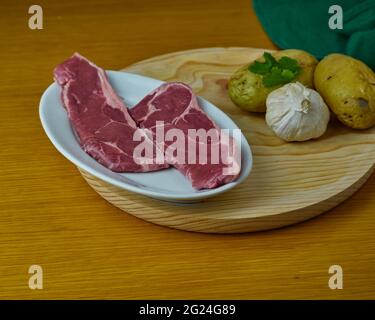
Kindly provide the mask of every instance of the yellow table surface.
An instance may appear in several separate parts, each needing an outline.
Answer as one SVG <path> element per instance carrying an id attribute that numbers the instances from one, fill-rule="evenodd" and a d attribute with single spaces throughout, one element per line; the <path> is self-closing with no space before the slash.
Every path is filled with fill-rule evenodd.
<path id="1" fill-rule="evenodd" d="M 371 177 L 361 190 L 346 202 L 322 216 L 301 224 L 273 231 L 236 235 L 213 235 L 183 232 L 154 225 L 129 215 L 112 206 L 94 192 L 84 181 L 74 166 L 56 151 L 43 132 L 38 115 L 38 104 L 42 92 L 52 81 L 52 69 L 76 50 L 88 57 L 104 68 L 116 70 L 140 60 L 164 53 L 201 47 L 236 46 L 275 48 L 262 29 L 248 0 L 176 1 L 108 0 L 38 1 L 44 12 L 44 30 L 29 30 L 28 23 L 30 1 L 18 1 L 2 0 L 0 6 L 0 62 L 0 124 L 1 149 L 0 164 L 0 298 L 25 298 L 29 299 L 56 298 L 129 298 L 133 299 L 150 298 L 168 299 L 181 298 L 243 299 L 258 298 L 375 298 L 375 196 L 375 176 Z M 335 264 L 341 265 L 344 273 L 344 290 L 331 290 L 328 286 L 328 267 Z M 44 273 L 44 290 L 30 290 L 28 268 L 34 264 L 42 266 Z"/>

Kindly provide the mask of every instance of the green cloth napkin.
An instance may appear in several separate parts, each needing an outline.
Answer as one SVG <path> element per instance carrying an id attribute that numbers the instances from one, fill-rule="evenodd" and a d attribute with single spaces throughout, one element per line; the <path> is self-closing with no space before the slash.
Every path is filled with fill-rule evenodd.
<path id="1" fill-rule="evenodd" d="M 282 49 L 292 48 L 305 50 L 314 55 L 319 59 L 330 53 L 343 53 L 361 60 L 373 69 L 375 69 L 375 0 L 316 0 L 312 1 L 300 0 L 253 0 L 253 6 L 259 19 L 263 27 L 275 44 Z M 334 30 L 330 29 L 328 23 L 329 19 L 333 14 L 328 12 L 330 5 L 340 5 L 343 10 L 343 29 L 338 29 Z"/>

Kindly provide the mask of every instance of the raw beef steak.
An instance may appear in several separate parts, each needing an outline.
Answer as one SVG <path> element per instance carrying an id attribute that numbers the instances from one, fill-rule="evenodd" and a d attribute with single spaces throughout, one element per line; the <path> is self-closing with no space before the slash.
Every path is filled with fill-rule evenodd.
<path id="1" fill-rule="evenodd" d="M 201 109 L 195 96 L 190 87 L 182 83 L 165 83 L 148 95 L 135 106 L 129 110 L 130 114 L 140 127 L 151 130 L 157 147 L 164 152 L 166 162 L 172 165 L 190 180 L 195 189 L 211 189 L 230 182 L 236 179 L 240 172 L 240 155 L 237 149 L 233 138 L 221 132 L 217 126 Z M 212 137 L 205 140 L 193 135 L 194 129 L 205 132 L 211 129 Z M 183 140 L 178 138 L 176 133 L 175 139 L 167 138 L 167 132 L 171 129 L 181 132 Z M 166 138 L 160 140 L 157 133 L 162 127 Z M 201 155 L 207 159 L 205 163 L 197 161 Z M 217 153 L 212 153 L 212 151 L 224 154 L 224 158 L 217 158 Z M 178 154 L 177 148 L 183 146 L 183 154 Z"/>
<path id="2" fill-rule="evenodd" d="M 149 164 L 138 164 L 133 157 L 133 150 L 141 142 L 133 141 L 133 135 L 138 126 L 130 116 L 126 106 L 112 88 L 106 75 L 105 71 L 77 53 L 75 53 L 72 57 L 56 67 L 54 73 L 55 80 L 61 88 L 61 99 L 67 111 L 71 124 L 79 138 L 82 149 L 104 166 L 116 172 L 144 172 L 162 169 L 169 166 L 165 164 L 155 164 L 153 158 Z M 152 145 L 152 139 L 146 137 L 145 131 L 143 131 L 146 140 Z"/>

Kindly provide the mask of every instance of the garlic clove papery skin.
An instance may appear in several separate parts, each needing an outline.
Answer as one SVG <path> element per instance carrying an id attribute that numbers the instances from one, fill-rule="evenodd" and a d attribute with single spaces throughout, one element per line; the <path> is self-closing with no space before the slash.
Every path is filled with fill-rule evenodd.
<path id="1" fill-rule="evenodd" d="M 297 82 L 287 84 L 280 88 L 275 90 L 268 95 L 266 103 L 267 107 L 266 114 L 266 123 L 274 132 L 279 137 L 287 141 L 304 141 L 320 137 L 326 131 L 330 116 L 329 110 L 319 93 L 312 89 L 310 89 Z"/>

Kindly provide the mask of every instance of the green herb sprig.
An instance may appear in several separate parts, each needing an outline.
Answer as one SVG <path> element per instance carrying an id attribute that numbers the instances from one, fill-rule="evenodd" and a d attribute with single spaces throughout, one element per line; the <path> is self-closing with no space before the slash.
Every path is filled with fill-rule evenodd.
<path id="1" fill-rule="evenodd" d="M 256 61 L 249 66 L 249 71 L 253 72 L 253 73 L 262 75 L 262 82 L 265 87 L 270 87 L 291 82 L 297 77 L 301 70 L 297 60 L 284 56 L 277 61 L 270 53 L 264 51 L 263 55 L 265 62 Z"/>

